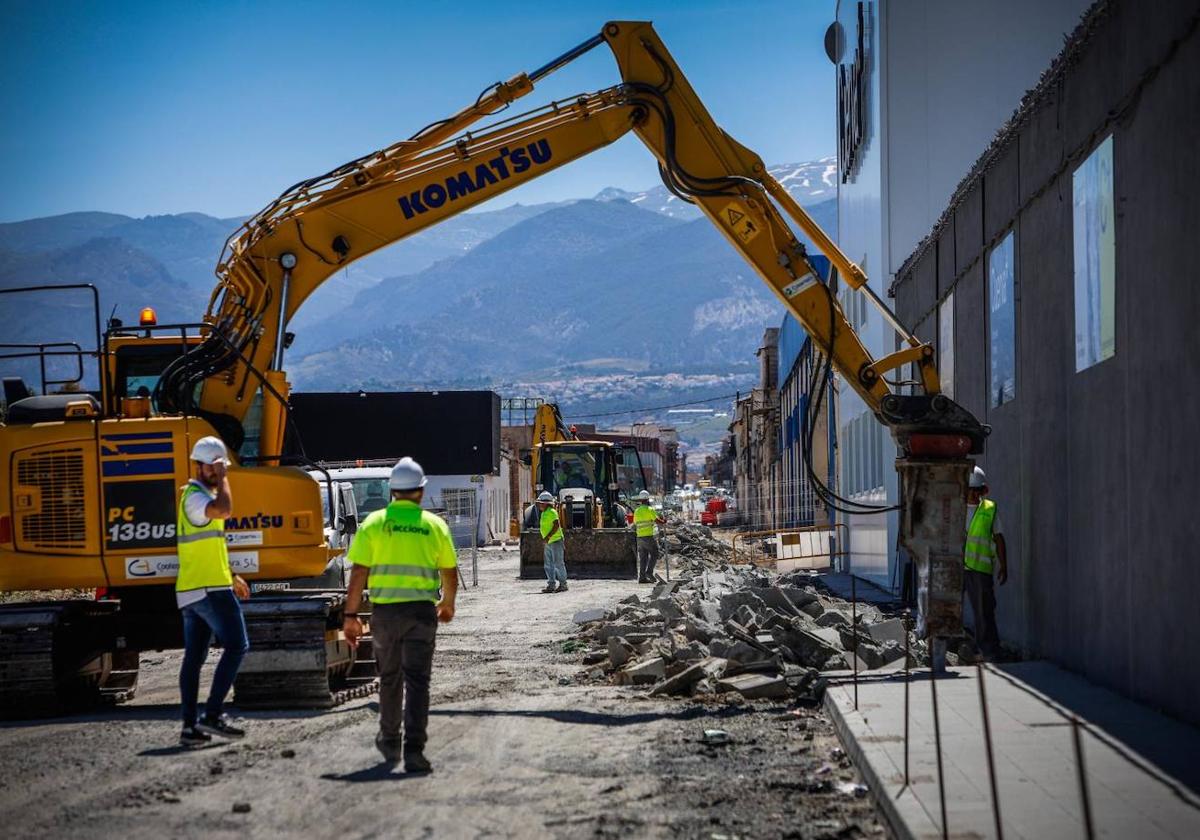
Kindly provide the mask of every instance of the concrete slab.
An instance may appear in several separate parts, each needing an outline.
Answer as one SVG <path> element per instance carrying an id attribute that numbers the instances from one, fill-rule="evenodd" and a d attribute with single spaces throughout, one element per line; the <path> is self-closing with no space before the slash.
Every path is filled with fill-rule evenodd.
<path id="1" fill-rule="evenodd" d="M 1003 832 L 1006 838 L 1036 838 L 1084 835 L 1083 813 L 1068 713 L 1084 722 L 1080 732 L 1095 835 L 1099 837 L 1192 838 L 1200 836 L 1200 797 L 1195 789 L 1194 757 L 1200 754 L 1200 729 L 1174 721 L 1045 662 L 1035 662 L 984 670 Z M 942 837 L 936 746 L 933 732 L 931 681 L 923 670 L 910 676 L 908 780 L 905 784 L 905 679 L 903 673 L 859 679 L 857 710 L 852 683 L 840 674 L 824 698 L 847 750 L 854 759 L 897 838 Z M 949 835 L 959 837 L 992 837 L 996 835 L 982 730 L 978 671 L 962 667 L 936 682 Z M 1179 780 L 1163 767 L 1164 762 L 1191 775 Z"/>

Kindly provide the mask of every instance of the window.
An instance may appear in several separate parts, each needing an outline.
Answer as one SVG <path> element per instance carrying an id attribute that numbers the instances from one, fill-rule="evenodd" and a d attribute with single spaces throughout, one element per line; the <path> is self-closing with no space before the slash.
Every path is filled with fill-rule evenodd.
<path id="1" fill-rule="evenodd" d="M 1081 371 L 1114 355 L 1115 351 L 1115 234 L 1113 194 L 1113 142 L 1110 134 L 1073 173 L 1073 237 L 1076 371 Z"/>
<path id="2" fill-rule="evenodd" d="M 370 513 L 387 507 L 390 497 L 389 480 L 388 475 L 376 478 L 365 478 L 353 479 L 349 481 L 353 489 L 360 521 Z"/>
<path id="3" fill-rule="evenodd" d="M 1015 352 L 1014 234 L 1011 230 L 991 251 L 988 261 L 988 295 L 991 375 L 990 379 L 989 404 L 992 408 L 1001 406 L 1015 397 L 1016 373 Z"/>
<path id="4" fill-rule="evenodd" d="M 954 294 L 952 290 L 938 307 L 938 359 L 939 379 L 941 390 L 947 397 L 954 398 L 954 349 L 955 333 L 954 310 Z"/>

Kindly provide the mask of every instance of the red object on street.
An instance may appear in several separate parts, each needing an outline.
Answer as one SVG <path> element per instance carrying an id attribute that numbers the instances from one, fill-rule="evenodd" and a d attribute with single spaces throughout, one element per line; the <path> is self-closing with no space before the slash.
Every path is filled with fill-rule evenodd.
<path id="1" fill-rule="evenodd" d="M 727 504 L 724 498 L 713 498 L 706 503 L 704 511 L 701 514 L 700 520 L 703 525 L 715 526 L 718 522 L 719 514 L 727 512 Z"/>

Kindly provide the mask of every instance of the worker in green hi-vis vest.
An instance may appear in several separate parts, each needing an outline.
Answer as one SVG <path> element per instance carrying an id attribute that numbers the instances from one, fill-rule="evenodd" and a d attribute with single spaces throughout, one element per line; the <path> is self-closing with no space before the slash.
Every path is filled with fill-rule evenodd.
<path id="1" fill-rule="evenodd" d="M 544 490 L 535 500 L 539 511 L 539 526 L 544 545 L 544 565 L 548 585 L 541 591 L 545 593 L 568 592 L 568 582 L 565 564 L 565 543 L 559 515 L 554 503 L 554 495 Z"/>
<path id="2" fill-rule="evenodd" d="M 995 502 L 986 497 L 989 490 L 985 473 L 981 468 L 975 467 L 969 481 L 967 501 L 967 527 L 964 551 L 964 590 L 971 605 L 976 643 L 982 656 L 989 661 L 1001 652 L 995 614 L 996 603 L 993 580 L 1002 585 L 1007 581 L 1007 564 L 1006 547 Z"/>
<path id="3" fill-rule="evenodd" d="M 653 583 L 656 564 L 659 556 L 657 537 L 657 524 L 665 524 L 665 521 L 652 506 L 650 493 L 644 489 L 637 497 L 639 504 L 633 515 L 633 525 L 636 531 L 637 552 L 639 563 L 639 583 Z"/>

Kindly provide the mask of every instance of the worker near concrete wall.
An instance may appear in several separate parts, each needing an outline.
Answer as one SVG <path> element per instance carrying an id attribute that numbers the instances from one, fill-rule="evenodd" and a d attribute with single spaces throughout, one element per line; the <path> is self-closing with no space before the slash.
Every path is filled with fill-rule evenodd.
<path id="1" fill-rule="evenodd" d="M 637 553 L 639 560 L 639 583 L 652 583 L 659 554 L 659 548 L 657 540 L 657 524 L 665 524 L 665 520 L 652 508 L 650 493 L 644 489 L 638 496 L 639 506 L 634 510 L 633 522 L 636 532 Z"/>
<path id="2" fill-rule="evenodd" d="M 380 729 L 375 744 L 387 763 L 396 764 L 402 757 L 406 772 L 430 772 L 433 768 L 425 756 L 432 661 L 438 622 L 448 623 L 454 618 L 457 587 L 457 559 L 449 527 L 443 519 L 421 507 L 426 479 L 422 466 L 407 456 L 394 465 L 389 480 L 391 500 L 387 507 L 370 514 L 362 523 L 347 555 L 353 567 L 348 589 L 343 630 L 348 642 L 356 648 L 364 630 L 358 614 L 364 588 L 368 589 L 372 606 L 371 623 L 374 653 L 380 676 Z"/>
<path id="3" fill-rule="evenodd" d="M 554 496 L 546 490 L 537 497 L 537 503 L 540 514 L 540 531 L 544 544 L 544 566 L 548 585 L 541 591 L 545 593 L 564 592 L 568 590 L 567 575 L 565 564 L 565 544 L 560 520 L 554 505 Z"/>
<path id="4" fill-rule="evenodd" d="M 224 701 L 234 681 L 249 644 L 239 599 L 249 598 L 249 588 L 242 578 L 231 573 L 223 519 L 232 513 L 232 498 L 227 475 L 229 460 L 226 448 L 221 439 L 208 435 L 195 442 L 191 455 L 197 476 L 183 488 L 178 510 L 176 539 L 179 571 L 176 581 L 176 600 L 182 615 L 185 650 L 179 678 L 183 721 L 180 743 L 187 747 L 210 743 L 212 734 L 234 738 L 243 736 L 245 731 L 232 725 L 222 713 Z M 197 702 L 201 670 L 214 634 L 224 650 L 215 670 L 203 718 L 197 721 Z"/>
<path id="5" fill-rule="evenodd" d="M 996 603 L 993 579 L 1003 586 L 1007 579 L 1006 547 L 995 502 L 986 497 L 989 491 L 984 470 L 975 466 L 969 481 L 967 504 L 967 528 L 964 555 L 964 589 L 971 606 L 976 643 L 984 659 L 994 659 L 999 653 L 999 639 L 995 616 Z"/>

